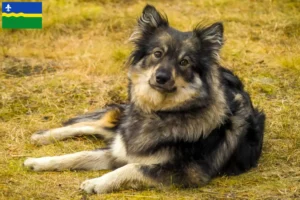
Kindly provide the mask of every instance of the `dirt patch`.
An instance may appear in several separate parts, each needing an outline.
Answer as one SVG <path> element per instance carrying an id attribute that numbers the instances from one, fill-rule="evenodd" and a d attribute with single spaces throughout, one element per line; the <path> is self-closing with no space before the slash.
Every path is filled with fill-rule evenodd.
<path id="1" fill-rule="evenodd" d="M 29 60 L 23 59 L 12 58 L 9 58 L 5 59 L 0 70 L 2 72 L 3 72 L 5 78 L 21 77 L 37 75 L 41 74 L 52 73 L 56 72 L 55 65 L 55 63 L 50 61 L 51 62 L 41 63 L 35 63 Z"/>

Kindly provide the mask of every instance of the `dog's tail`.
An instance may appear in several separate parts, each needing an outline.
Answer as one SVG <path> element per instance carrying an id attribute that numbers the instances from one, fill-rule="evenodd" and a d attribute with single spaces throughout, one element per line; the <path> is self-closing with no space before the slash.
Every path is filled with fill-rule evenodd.
<path id="1" fill-rule="evenodd" d="M 262 149 L 264 135 L 265 129 L 265 120 L 266 118 L 264 113 L 255 109 L 254 111 L 253 124 L 252 131 L 251 132 L 255 133 L 254 136 L 254 138 L 252 140 L 254 139 L 254 144 L 255 144 L 260 148 L 258 148 L 256 153 L 257 159 L 257 161 L 259 157 L 260 157 Z M 251 138 L 247 138 L 250 139 L 251 141 Z"/>
<path id="2" fill-rule="evenodd" d="M 237 175 L 249 170 L 250 169 L 257 166 L 257 163 L 261 155 L 262 151 L 265 123 L 265 114 L 257 109 L 253 109 L 253 114 L 248 118 L 248 122 L 249 126 L 244 136 L 240 139 L 239 144 L 231 158 L 223 168 L 220 174 L 233 175 Z"/>
<path id="3" fill-rule="evenodd" d="M 265 114 L 261 111 L 254 109 L 254 114 L 252 118 L 251 120 L 250 118 L 250 125 L 247 133 L 245 139 L 246 144 L 249 145 L 249 150 L 248 148 L 249 154 L 249 159 L 250 163 L 249 168 L 258 166 L 257 165 L 257 163 L 261 155 L 262 151 L 263 142 L 265 129 Z"/>

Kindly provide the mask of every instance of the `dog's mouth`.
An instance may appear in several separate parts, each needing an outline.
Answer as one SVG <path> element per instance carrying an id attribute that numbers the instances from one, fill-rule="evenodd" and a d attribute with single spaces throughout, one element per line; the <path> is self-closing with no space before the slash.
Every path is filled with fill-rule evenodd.
<path id="1" fill-rule="evenodd" d="M 149 80 L 149 84 L 151 87 L 152 88 L 160 92 L 165 93 L 172 93 L 176 91 L 177 89 L 175 86 L 171 87 L 169 87 L 165 86 L 165 87 L 160 85 L 154 84 L 152 84 Z"/>

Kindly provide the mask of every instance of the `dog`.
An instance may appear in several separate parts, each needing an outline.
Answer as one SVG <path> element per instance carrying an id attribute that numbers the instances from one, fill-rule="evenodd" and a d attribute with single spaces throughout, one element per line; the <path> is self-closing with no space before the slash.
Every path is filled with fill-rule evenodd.
<path id="1" fill-rule="evenodd" d="M 111 105 L 102 110 L 76 117 L 66 122 L 64 127 L 39 132 L 32 135 L 31 139 L 34 144 L 42 145 L 80 135 L 97 135 L 102 137 L 108 144 L 106 148 L 52 157 L 29 158 L 23 163 L 26 167 L 34 171 L 63 170 L 114 170 L 100 177 L 84 181 L 79 188 L 88 193 L 106 193 L 115 191 L 125 187 L 145 186 L 150 187 L 168 186 L 173 185 L 180 187 L 197 187 L 207 184 L 212 178 L 222 175 L 238 175 L 256 166 L 262 150 L 265 120 L 265 113 L 253 107 L 249 94 L 244 90 L 242 82 L 234 73 L 219 64 L 219 52 L 224 42 L 223 35 L 223 24 L 219 22 L 208 26 L 198 26 L 189 32 L 182 32 L 170 27 L 167 18 L 159 12 L 151 5 L 146 5 L 138 21 L 137 26 L 130 39 L 135 47 L 128 60 L 129 71 L 128 104 Z"/>

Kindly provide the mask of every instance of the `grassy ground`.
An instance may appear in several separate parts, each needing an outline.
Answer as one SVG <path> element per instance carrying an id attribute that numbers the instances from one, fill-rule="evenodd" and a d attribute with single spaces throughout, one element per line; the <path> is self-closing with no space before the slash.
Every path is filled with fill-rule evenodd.
<path id="1" fill-rule="evenodd" d="M 265 141 L 262 155 L 258 167 L 245 174 L 235 177 L 221 177 L 214 180 L 208 185 L 202 188 L 182 190 L 176 189 L 149 190 L 143 191 L 127 190 L 112 194 L 88 196 L 77 190 L 83 180 L 99 176 L 106 172 L 51 172 L 39 173 L 28 171 L 21 166 L 27 156 L 35 157 L 62 154 L 91 149 L 101 146 L 103 142 L 88 138 L 78 138 L 40 147 L 30 144 L 29 137 L 35 131 L 59 126 L 61 122 L 72 116 L 102 107 L 109 103 L 126 101 L 126 70 L 124 63 L 132 47 L 127 41 L 145 2 L 134 0 L 127 1 L 107 0 L 51 0 L 43 2 L 43 30 L 0 30 L 0 199 L 137 199 L 141 198 L 158 199 L 222 199 L 226 198 L 249 199 L 287 199 L 300 198 L 300 82 L 300 40 L 300 2 L 296 0 L 260 1 L 211 0 L 167 1 L 150 1 L 167 14 L 172 25 L 181 30 L 189 30 L 200 21 L 208 22 L 223 21 L 225 26 L 226 43 L 222 51 L 222 63 L 241 77 L 252 97 L 255 104 L 266 111 L 267 119 Z"/>

